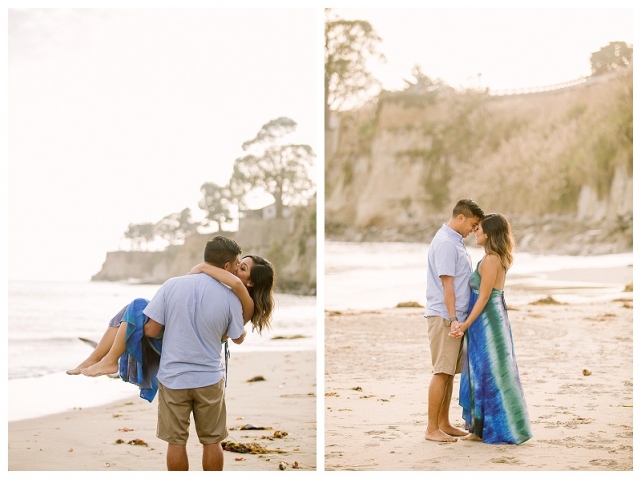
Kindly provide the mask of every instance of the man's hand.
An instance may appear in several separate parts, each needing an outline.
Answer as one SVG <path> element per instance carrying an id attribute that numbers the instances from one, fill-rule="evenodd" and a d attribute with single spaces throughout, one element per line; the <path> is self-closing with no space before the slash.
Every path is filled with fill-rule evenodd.
<path id="1" fill-rule="evenodd" d="M 453 320 L 451 324 L 451 330 L 449 334 L 449 336 L 459 339 L 462 338 L 466 329 L 465 325 L 463 322 L 462 324 L 455 320 Z"/>

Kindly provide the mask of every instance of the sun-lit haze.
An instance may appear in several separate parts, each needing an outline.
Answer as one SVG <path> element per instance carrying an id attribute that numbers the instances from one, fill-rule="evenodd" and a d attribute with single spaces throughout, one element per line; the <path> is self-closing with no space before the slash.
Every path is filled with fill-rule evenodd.
<path id="1" fill-rule="evenodd" d="M 87 280 L 99 271 L 108 251 L 118 250 L 129 223 L 156 222 L 166 215 L 190 208 L 195 219 L 204 216 L 198 206 L 203 182 L 228 183 L 235 159 L 244 155 L 241 145 L 254 137 L 264 123 L 284 115 L 299 124 L 291 140 L 311 145 L 317 151 L 315 93 L 317 82 L 316 10 L 279 9 L 139 10 L 110 9 L 9 9 L 8 21 L 9 279 Z"/>
<path id="2" fill-rule="evenodd" d="M 422 73 L 433 79 L 441 79 L 450 86 L 459 89 L 477 88 L 498 91 L 539 87 L 568 82 L 590 75 L 590 55 L 613 41 L 621 41 L 633 44 L 633 8 L 596 8 L 585 2 L 586 8 L 532 8 L 532 1 L 526 9 L 523 2 L 514 2 L 523 8 L 443 8 L 443 2 L 439 2 L 440 8 L 407 8 L 333 9 L 341 18 L 367 20 L 381 38 L 378 49 L 386 58 L 386 63 L 370 62 L 368 67 L 386 90 L 400 90 L 406 87 L 405 79 L 412 80 L 411 72 L 414 65 L 420 65 Z"/>
<path id="3" fill-rule="evenodd" d="M 240 145 L 253 137 L 264 123 L 284 115 L 299 123 L 296 141 L 309 144 L 318 154 L 321 142 L 316 130 L 322 122 L 321 88 L 322 58 L 318 50 L 317 26 L 322 7 L 292 10 L 284 8 L 240 9 L 10 9 L 8 17 L 8 278 L 13 279 L 55 279 L 86 280 L 99 271 L 107 253 L 124 245 L 123 234 L 130 223 L 153 222 L 188 207 L 196 218 L 204 214 L 198 207 L 201 184 L 211 181 L 223 185 L 229 180 L 234 159 L 244 155 Z M 430 2 L 433 8 L 406 8 L 334 9 L 339 16 L 369 20 L 382 39 L 378 49 L 388 58 L 385 64 L 371 63 L 370 68 L 387 90 L 403 89 L 414 65 L 420 65 L 423 73 L 457 88 L 489 88 L 493 91 L 543 86 L 570 81 L 590 74 L 590 54 L 613 41 L 633 42 L 632 8 L 576 8 L 450 8 L 446 2 Z M 624 2 L 612 2 L 613 7 L 627 6 Z M 315 162 L 322 169 L 322 157 Z"/>

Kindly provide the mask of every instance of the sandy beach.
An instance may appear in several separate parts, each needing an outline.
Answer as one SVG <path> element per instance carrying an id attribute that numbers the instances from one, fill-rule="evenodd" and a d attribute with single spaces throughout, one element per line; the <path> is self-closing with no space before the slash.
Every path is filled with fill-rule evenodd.
<path id="1" fill-rule="evenodd" d="M 230 359 L 228 386 L 226 391 L 229 435 L 227 441 L 244 444 L 256 443 L 267 451 L 258 454 L 231 452 L 225 452 L 225 470 L 248 471 L 278 471 L 281 464 L 288 470 L 316 470 L 316 351 L 234 353 Z M 157 397 L 151 404 L 139 398 L 136 387 L 132 386 L 132 397 L 106 406 L 72 410 L 64 413 L 12 422 L 8 426 L 8 470 L 49 470 L 142 471 L 165 470 L 166 443 L 156 438 Z M 201 470 L 201 448 L 192 422 L 189 441 L 187 447 L 191 470 Z M 248 425 L 266 429 L 240 429 Z M 261 375 L 265 381 L 248 381 Z"/>
<path id="2" fill-rule="evenodd" d="M 427 391 L 432 372 L 424 308 L 396 308 L 373 311 L 325 311 L 325 470 L 461 470 L 494 471 L 511 470 L 544 471 L 631 471 L 633 467 L 633 354 L 632 293 L 622 294 L 615 300 L 574 304 L 527 304 L 509 309 L 518 363 L 534 434 L 532 439 L 521 445 L 489 445 L 477 442 L 436 443 L 423 439 L 427 423 Z M 458 399 L 459 379 L 456 375 L 450 417 L 454 426 L 463 427 Z M 602 281 L 599 270 L 582 270 L 582 281 Z M 628 283 L 632 282 L 631 268 L 617 272 Z M 557 275 L 577 277 L 577 272 L 571 271 Z"/>

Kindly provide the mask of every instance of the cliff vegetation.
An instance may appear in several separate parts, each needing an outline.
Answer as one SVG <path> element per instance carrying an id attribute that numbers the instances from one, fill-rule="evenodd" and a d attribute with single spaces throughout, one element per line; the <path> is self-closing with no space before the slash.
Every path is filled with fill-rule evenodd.
<path id="1" fill-rule="evenodd" d="M 250 254 L 261 256 L 273 263 L 277 274 L 276 291 L 280 292 L 309 295 L 316 295 L 316 206 L 314 201 L 307 206 L 294 208 L 294 214 L 286 218 L 262 219 L 245 219 L 238 231 L 220 233 L 237 241 L 243 249 L 243 255 Z M 186 274 L 193 266 L 203 261 L 203 253 L 206 242 L 216 234 L 193 234 L 186 237 L 183 245 L 171 245 L 162 251 L 121 251 L 109 252 L 100 272 L 92 277 L 92 281 L 128 281 L 140 283 L 161 284 L 169 278 Z"/>
<path id="2" fill-rule="evenodd" d="M 591 79 L 582 84 L 551 91 L 519 95 L 493 96 L 481 91 L 460 92 L 445 88 L 426 93 L 400 92 L 382 92 L 376 100 L 357 110 L 334 113 L 326 132 L 325 185 L 326 238 L 353 241 L 429 241 L 437 228 L 447 219 L 455 202 L 461 198 L 473 198 L 487 212 L 503 212 L 512 222 L 520 250 L 574 254 L 599 254 L 632 250 L 632 67 L 622 72 Z"/>

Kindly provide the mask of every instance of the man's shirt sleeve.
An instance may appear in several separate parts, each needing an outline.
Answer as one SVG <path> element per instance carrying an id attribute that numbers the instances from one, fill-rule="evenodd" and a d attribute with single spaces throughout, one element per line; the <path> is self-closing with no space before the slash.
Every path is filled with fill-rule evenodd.
<path id="1" fill-rule="evenodd" d="M 450 276 L 454 277 L 456 272 L 456 249 L 455 245 L 445 242 L 437 244 L 433 254 L 435 270 L 437 276 Z"/>
<path id="2" fill-rule="evenodd" d="M 165 299 L 165 291 L 166 287 L 164 284 L 156 293 L 152 299 L 142 312 L 147 316 L 147 317 L 160 324 L 165 325 L 166 314 Z"/>

